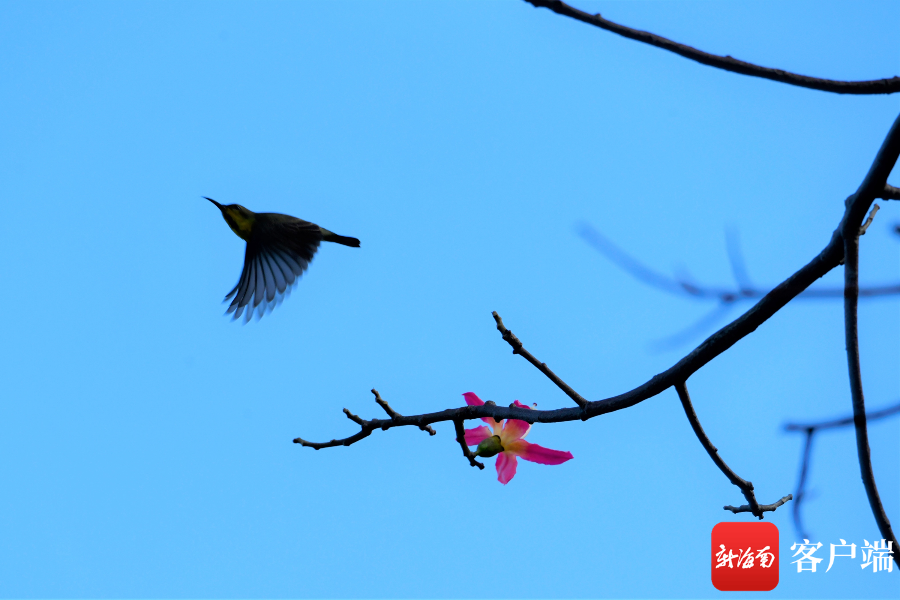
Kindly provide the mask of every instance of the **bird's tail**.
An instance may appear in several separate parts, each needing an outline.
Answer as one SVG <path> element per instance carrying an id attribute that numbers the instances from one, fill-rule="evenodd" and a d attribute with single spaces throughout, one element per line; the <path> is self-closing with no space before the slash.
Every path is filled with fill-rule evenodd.
<path id="1" fill-rule="evenodd" d="M 339 235 L 320 227 L 323 241 L 327 241 L 336 243 L 351 247 L 360 247 L 360 242 L 357 238 L 343 236 Z"/>

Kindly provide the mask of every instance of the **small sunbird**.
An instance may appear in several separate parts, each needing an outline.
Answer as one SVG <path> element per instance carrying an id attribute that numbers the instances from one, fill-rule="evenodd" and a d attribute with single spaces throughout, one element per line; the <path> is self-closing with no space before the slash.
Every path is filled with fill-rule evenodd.
<path id="1" fill-rule="evenodd" d="M 234 320 L 245 314 L 245 321 L 249 321 L 255 311 L 259 317 L 280 303 L 307 268 L 322 240 L 357 248 L 361 245 L 359 239 L 338 235 L 317 225 L 288 215 L 276 213 L 255 213 L 238 204 L 223 205 L 211 198 L 203 197 L 219 208 L 226 222 L 236 235 L 247 242 L 243 268 L 238 284 L 225 296 L 225 301 L 233 297 L 226 314 L 234 313 Z"/>

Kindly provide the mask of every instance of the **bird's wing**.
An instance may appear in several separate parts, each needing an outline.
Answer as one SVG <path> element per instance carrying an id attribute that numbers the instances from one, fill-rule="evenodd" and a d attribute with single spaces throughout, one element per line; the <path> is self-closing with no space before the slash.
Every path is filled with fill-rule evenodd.
<path id="1" fill-rule="evenodd" d="M 244 316 L 248 321 L 256 311 L 259 317 L 281 302 L 307 268 L 319 246 L 322 236 L 318 226 L 299 220 L 255 231 L 247 242 L 243 268 L 238 284 L 225 296 L 225 301 L 233 299 L 226 313 L 234 313 L 234 320 Z"/>

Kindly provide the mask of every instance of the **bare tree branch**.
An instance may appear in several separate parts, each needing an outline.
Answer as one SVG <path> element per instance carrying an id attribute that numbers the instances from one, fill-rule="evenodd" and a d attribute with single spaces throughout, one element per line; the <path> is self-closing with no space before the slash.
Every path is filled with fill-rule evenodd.
<path id="1" fill-rule="evenodd" d="M 847 233 L 845 239 L 845 284 L 847 291 L 845 298 L 845 341 L 848 359 L 848 365 L 856 435 L 858 457 L 862 479 L 872 512 L 882 536 L 888 543 L 893 542 L 894 549 L 900 547 L 894 534 L 877 489 L 871 461 L 871 451 L 869 446 L 859 354 L 857 313 L 858 299 L 857 291 L 859 250 L 859 236 L 851 234 L 846 227 Z M 900 558 L 895 554 L 892 559 L 900 566 Z"/>
<path id="2" fill-rule="evenodd" d="M 301 438 L 295 438 L 292 442 L 318 450 L 324 448 L 340 446 L 349 446 L 369 436 L 374 429 L 379 428 L 386 431 L 392 423 L 402 421 L 404 417 L 392 409 L 381 397 L 377 390 L 373 389 L 370 391 L 376 396 L 376 402 L 389 414 L 390 420 L 379 419 L 365 420 L 354 414 L 344 407 L 343 411 L 347 418 L 360 426 L 361 431 L 355 435 L 322 443 L 310 442 Z M 419 424 L 419 428 L 433 436 L 436 432 L 427 424 Z M 410 424 L 403 422 L 404 426 Z"/>
<path id="3" fill-rule="evenodd" d="M 511 418 L 533 423 L 548 423 L 584 420 L 630 407 L 659 394 L 679 381 L 683 381 L 758 327 L 816 280 L 839 264 L 843 257 L 843 246 L 839 231 L 835 231 L 830 242 L 815 258 L 768 293 L 756 304 L 739 317 L 712 335 L 676 364 L 632 390 L 606 399 L 589 402 L 585 408 L 577 407 L 549 410 L 528 409 L 493 405 L 468 406 L 431 413 L 387 419 L 366 421 L 360 434 L 344 440 L 334 440 L 324 444 L 315 444 L 296 437 L 295 442 L 310 447 L 326 447 L 351 444 L 367 436 L 375 427 L 385 430 L 398 426 L 422 426 L 439 422 L 490 417 L 499 420 Z"/>
<path id="4" fill-rule="evenodd" d="M 397 426 L 420 426 L 446 421 L 489 417 L 498 420 L 513 418 L 532 423 L 547 423 L 584 420 L 633 406 L 660 393 L 680 381 L 686 381 L 691 375 L 753 331 L 819 278 L 838 265 L 843 260 L 844 248 L 841 229 L 850 217 L 858 213 L 864 216 L 874 198 L 873 189 L 882 190 L 888 173 L 896 162 L 900 146 L 900 117 L 898 117 L 880 149 L 860 190 L 866 190 L 866 195 L 859 192 L 847 199 L 844 219 L 824 249 L 807 264 L 769 292 L 752 307 L 736 319 L 712 335 L 673 366 L 630 391 L 601 400 L 589 402 L 585 408 L 577 407 L 549 410 L 527 409 L 492 405 L 470 406 L 388 420 L 372 420 L 367 423 L 384 430 Z M 877 188 L 868 182 L 877 181 L 880 176 L 881 181 Z M 856 222 L 857 232 L 863 216 L 859 216 Z M 338 442 L 330 445 L 349 445 Z"/>
<path id="5" fill-rule="evenodd" d="M 435 422 L 454 421 L 459 439 L 463 421 L 476 418 L 489 417 L 498 420 L 511 418 L 533 423 L 548 423 L 587 419 L 633 406 L 673 386 L 679 386 L 686 393 L 684 383 L 691 375 L 753 331 L 820 277 L 841 263 L 846 256 L 845 279 L 845 331 L 859 460 L 864 484 L 875 519 L 884 538 L 898 547 L 875 486 L 868 443 L 859 361 L 856 314 L 858 299 L 858 258 L 860 226 L 874 199 L 884 192 L 887 178 L 900 156 L 900 115 L 893 124 L 858 190 L 845 201 L 845 211 L 841 223 L 824 249 L 807 264 L 769 292 L 745 313 L 715 333 L 669 369 L 628 392 L 599 401 L 589 402 L 583 407 L 548 410 L 496 406 L 488 403 L 411 416 L 389 413 L 391 418 L 366 421 L 344 409 L 347 416 L 361 427 L 360 433 L 344 439 L 318 444 L 297 438 L 293 441 L 316 449 L 340 445 L 349 445 L 369 435 L 376 426 L 384 430 L 399 426 L 416 426 L 422 428 Z M 518 354 L 523 350 L 521 342 L 504 327 L 496 314 L 497 327 Z M 547 374 L 546 367 L 531 356 L 530 362 Z M 755 514 L 764 508 L 747 505 Z M 464 446 L 464 431 L 459 445 Z M 469 454 L 467 447 L 463 447 L 464 456 Z M 742 511 L 742 507 L 728 509 Z"/>
<path id="6" fill-rule="evenodd" d="M 845 263 L 844 272 L 845 295 L 844 299 L 845 327 L 845 337 L 859 464 L 863 483 L 874 518 L 884 539 L 893 543 L 894 548 L 900 547 L 885 511 L 877 489 L 871 462 L 871 452 L 869 448 L 858 339 L 858 289 L 859 241 L 862 220 L 877 196 L 885 189 L 886 181 L 900 154 L 900 116 L 898 116 L 859 189 L 849 200 L 840 230 L 843 238 Z M 894 553 L 893 559 L 900 567 L 900 553 Z"/>
<path id="7" fill-rule="evenodd" d="M 755 496 L 753 484 L 749 481 L 742 479 L 729 467 L 719 455 L 717 449 L 705 433 L 694 410 L 685 382 L 681 381 L 674 385 L 689 422 L 695 434 L 712 460 L 733 485 L 739 488 L 748 502 L 748 506 L 737 509 L 727 505 L 723 509 L 735 512 L 750 512 L 755 516 L 762 520 L 764 510 L 759 504 Z M 779 506 L 791 498 L 790 494 L 778 502 L 769 506 L 769 511 L 773 511 Z"/>
<path id="8" fill-rule="evenodd" d="M 879 196 L 881 199 L 888 200 L 900 200 L 900 188 L 887 184 L 885 184 L 884 189 Z"/>
<path id="9" fill-rule="evenodd" d="M 587 406 L 588 402 L 557 376 L 543 363 L 539 361 L 529 352 L 524 347 L 520 340 L 509 330 L 505 327 L 501 318 L 497 312 L 493 310 L 492 315 L 503 338 L 512 348 L 514 354 L 518 354 L 522 356 L 552 381 L 577 404 L 583 409 Z"/>
<path id="10" fill-rule="evenodd" d="M 630 28 L 605 19 L 599 14 L 593 15 L 577 9 L 559 0 L 524 0 L 537 8 L 544 7 L 556 13 L 617 34 L 624 37 L 660 48 L 705 65 L 745 75 L 767 79 L 800 87 L 842 94 L 868 95 L 873 94 L 891 94 L 900 91 L 900 77 L 863 81 L 843 81 L 817 78 L 796 74 L 778 69 L 763 67 L 727 56 L 714 55 L 645 31 Z"/>

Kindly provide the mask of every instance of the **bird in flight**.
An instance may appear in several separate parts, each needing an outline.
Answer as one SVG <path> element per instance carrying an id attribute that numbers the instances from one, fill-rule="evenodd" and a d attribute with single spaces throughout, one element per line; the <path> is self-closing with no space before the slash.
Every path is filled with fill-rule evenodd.
<path id="1" fill-rule="evenodd" d="M 224 205 L 208 197 L 203 197 L 219 208 L 225 220 L 234 233 L 247 242 L 243 268 L 238 284 L 225 296 L 225 301 L 232 299 L 226 314 L 234 313 L 234 319 L 240 318 L 243 314 L 247 323 L 255 311 L 259 317 L 280 303 L 307 268 L 321 241 L 332 242 L 352 247 L 360 247 L 360 241 L 356 238 L 340 236 L 317 225 L 291 216 L 277 213 L 255 213 L 238 204 Z"/>

